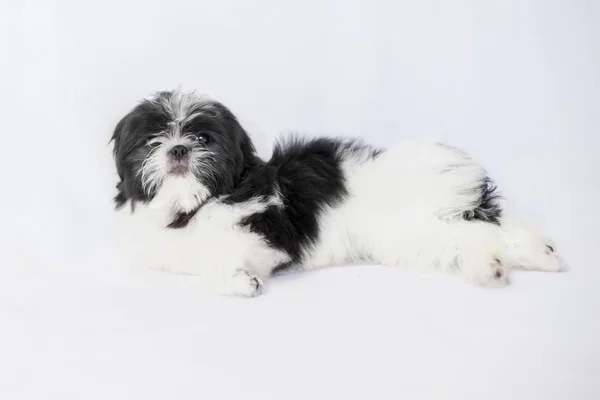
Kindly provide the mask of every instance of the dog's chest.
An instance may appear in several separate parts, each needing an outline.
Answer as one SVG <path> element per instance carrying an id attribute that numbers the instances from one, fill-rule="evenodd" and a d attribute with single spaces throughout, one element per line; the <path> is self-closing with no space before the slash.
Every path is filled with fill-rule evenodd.
<path id="1" fill-rule="evenodd" d="M 219 203 L 209 203 L 202 207 L 185 227 L 177 229 L 167 228 L 172 219 L 172 215 L 159 208 L 153 208 L 152 204 L 138 206 L 132 214 L 127 206 L 118 211 L 120 223 L 120 240 L 123 254 L 128 264 L 143 268 L 156 268 L 192 274 L 202 274 L 205 269 L 228 268 L 237 265 L 246 265 L 258 270 L 259 274 L 266 275 L 277 265 L 288 260 L 287 255 L 268 246 L 260 235 L 248 231 L 240 225 L 240 221 L 248 215 L 259 210 L 247 205 L 240 207 L 226 205 Z"/>

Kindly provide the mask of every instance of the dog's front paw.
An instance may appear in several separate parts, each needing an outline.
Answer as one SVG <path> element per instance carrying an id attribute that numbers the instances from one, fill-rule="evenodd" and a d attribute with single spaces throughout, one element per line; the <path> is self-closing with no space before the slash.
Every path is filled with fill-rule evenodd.
<path id="1" fill-rule="evenodd" d="M 243 270 L 237 270 L 232 276 L 223 280 L 219 286 L 219 290 L 222 295 L 248 297 L 254 297 L 260 295 L 263 290 L 263 281 L 258 277 Z"/>

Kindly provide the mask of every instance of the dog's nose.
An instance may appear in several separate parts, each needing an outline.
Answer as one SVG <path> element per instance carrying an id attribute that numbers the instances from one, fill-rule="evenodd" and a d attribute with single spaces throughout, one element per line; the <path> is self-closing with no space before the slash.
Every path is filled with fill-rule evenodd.
<path id="1" fill-rule="evenodd" d="M 170 151 L 171 154 L 174 158 L 179 159 L 183 158 L 188 152 L 188 148 L 186 146 L 182 145 L 175 145 Z"/>

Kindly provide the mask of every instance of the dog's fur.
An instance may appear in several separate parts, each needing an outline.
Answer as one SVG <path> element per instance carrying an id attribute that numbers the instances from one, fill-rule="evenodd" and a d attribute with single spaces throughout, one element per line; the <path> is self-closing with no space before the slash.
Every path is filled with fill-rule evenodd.
<path id="1" fill-rule="evenodd" d="M 123 243 L 135 262 L 204 276 L 203 282 L 220 293 L 230 295 L 255 296 L 263 291 L 263 280 L 275 271 L 291 267 L 314 268 L 360 260 L 389 265 L 401 265 L 455 271 L 468 281 L 485 286 L 504 286 L 507 282 L 506 268 L 515 267 L 559 272 L 564 266 L 551 241 L 532 230 L 513 224 L 505 217 L 493 183 L 484 170 L 462 151 L 444 145 L 404 142 L 388 150 L 375 149 L 358 141 L 325 138 L 315 139 L 290 138 L 278 143 L 269 162 L 258 158 L 250 138 L 230 110 L 218 102 L 189 93 L 174 91 L 158 93 L 144 100 L 120 121 L 113 134 L 115 160 L 119 179 L 115 204 L 125 222 Z M 188 153 L 177 157 L 176 145 Z"/>

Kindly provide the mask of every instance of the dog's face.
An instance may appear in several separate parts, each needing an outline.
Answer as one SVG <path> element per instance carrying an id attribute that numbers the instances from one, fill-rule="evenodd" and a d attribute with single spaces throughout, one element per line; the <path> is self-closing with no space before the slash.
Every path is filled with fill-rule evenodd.
<path id="1" fill-rule="evenodd" d="M 120 180 L 117 186 L 119 192 L 115 199 L 118 208 L 129 200 L 148 203 L 158 197 L 168 199 L 173 212 L 189 212 L 210 197 L 229 193 L 243 173 L 247 161 L 253 157 L 255 152 L 250 139 L 233 114 L 220 103 L 190 94 L 175 92 L 160 92 L 150 99 L 144 100 L 119 122 L 113 134 L 115 163 Z"/>

